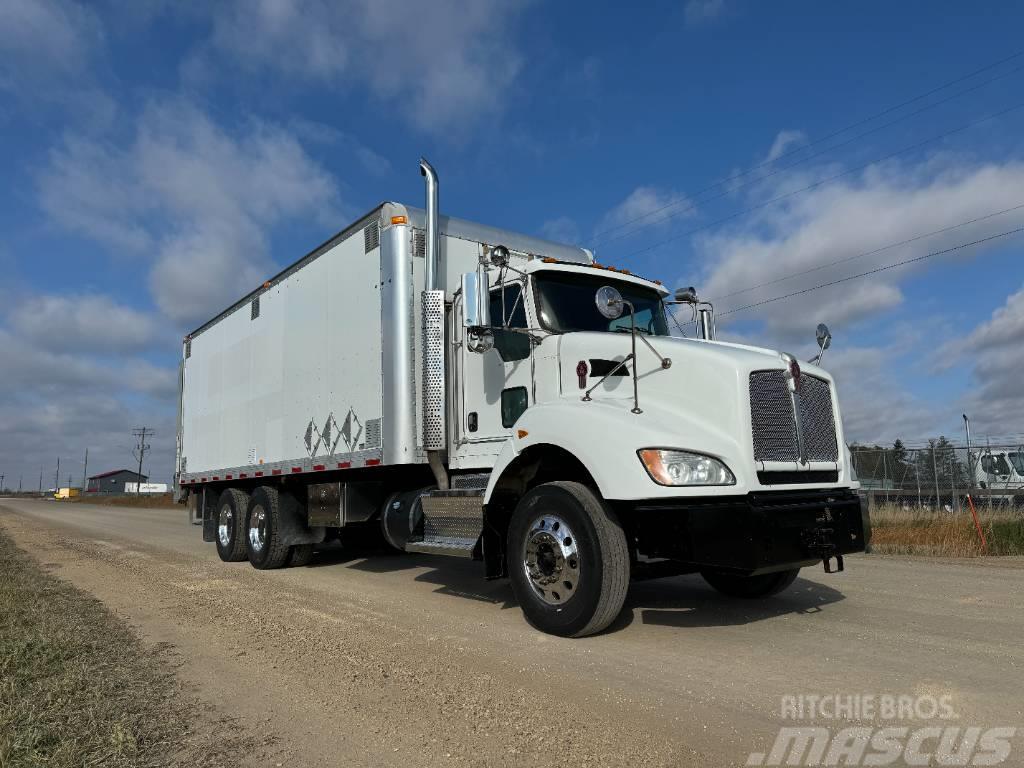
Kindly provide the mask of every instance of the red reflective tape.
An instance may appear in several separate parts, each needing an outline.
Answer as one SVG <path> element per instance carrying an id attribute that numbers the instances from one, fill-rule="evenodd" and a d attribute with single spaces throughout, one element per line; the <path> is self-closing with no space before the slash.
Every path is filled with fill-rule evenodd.
<path id="1" fill-rule="evenodd" d="M 380 459 L 369 459 L 365 461 L 365 465 L 369 466 L 373 466 L 378 465 L 381 463 Z"/>
<path id="2" fill-rule="evenodd" d="M 214 476 L 213 475 L 212 480 L 216 481 L 220 479 L 219 476 Z"/>
<path id="3" fill-rule="evenodd" d="M 264 473 L 262 471 L 258 471 L 254 473 L 255 477 L 262 477 Z"/>
<path id="4" fill-rule="evenodd" d="M 201 480 L 202 482 L 206 482 L 207 480 L 206 476 L 205 478 L 204 476 Z"/>
<path id="5" fill-rule="evenodd" d="M 325 465 L 320 464 L 322 465 L 314 465 L 313 468 L 314 471 L 321 471 L 325 470 Z"/>
<path id="6" fill-rule="evenodd" d="M 351 466 L 351 462 L 345 461 L 347 462 L 338 462 L 337 467 L 341 469 L 350 468 Z"/>
<path id="7" fill-rule="evenodd" d="M 233 475 L 231 474 L 227 474 L 225 477 L 226 480 L 229 480 L 233 479 Z"/>
<path id="8" fill-rule="evenodd" d="M 292 473 L 300 473 L 302 472 L 302 468 L 300 467 L 292 467 L 291 470 Z"/>
<path id="9" fill-rule="evenodd" d="M 272 475 L 280 475 L 282 472 L 283 471 L 279 469 L 275 469 L 273 470 L 272 471 Z"/>
<path id="10" fill-rule="evenodd" d="M 247 473 L 240 473 L 239 476 L 240 479 L 244 479 L 248 477 Z"/>

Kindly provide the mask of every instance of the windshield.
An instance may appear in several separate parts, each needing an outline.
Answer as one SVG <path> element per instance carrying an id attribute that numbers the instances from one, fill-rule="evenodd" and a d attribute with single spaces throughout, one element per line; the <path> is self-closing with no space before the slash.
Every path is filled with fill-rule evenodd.
<path id="1" fill-rule="evenodd" d="M 990 475 L 1006 475 L 1010 474 L 1010 469 L 1003 454 L 988 454 L 981 457 L 981 465 L 983 470 Z"/>
<path id="2" fill-rule="evenodd" d="M 636 315 L 636 327 L 641 333 L 660 336 L 669 336 L 662 298 L 656 290 L 599 275 L 583 275 L 576 273 L 545 272 L 536 275 L 536 288 L 538 315 L 541 324 L 545 329 L 559 333 L 578 331 L 596 331 L 603 332 L 630 331 L 630 319 L 628 310 L 618 319 L 610 320 L 602 316 L 596 306 L 595 295 L 598 288 L 610 284 L 620 291 L 624 300 L 633 303 Z"/>
<path id="3" fill-rule="evenodd" d="M 1016 471 L 1020 475 L 1024 475 L 1024 452 L 1017 451 L 1019 452 L 1012 452 L 1008 454 L 1008 458 L 1013 465 Z"/>

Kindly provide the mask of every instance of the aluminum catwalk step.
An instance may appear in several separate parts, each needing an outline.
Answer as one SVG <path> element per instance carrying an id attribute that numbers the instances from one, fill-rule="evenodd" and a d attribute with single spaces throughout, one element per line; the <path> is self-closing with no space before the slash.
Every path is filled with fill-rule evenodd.
<path id="1" fill-rule="evenodd" d="M 405 551 L 469 558 L 473 558 L 483 527 L 482 511 L 483 495 L 478 489 L 428 492 L 421 497 L 423 516 L 423 535 L 421 540 L 407 542 Z"/>

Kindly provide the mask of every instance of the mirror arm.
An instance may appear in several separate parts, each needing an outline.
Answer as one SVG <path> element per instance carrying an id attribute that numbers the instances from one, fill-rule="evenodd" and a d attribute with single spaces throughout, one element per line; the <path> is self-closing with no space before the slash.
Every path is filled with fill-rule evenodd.
<path id="1" fill-rule="evenodd" d="M 632 353 L 620 362 L 600 379 L 595 385 L 586 391 L 581 399 L 586 402 L 593 401 L 590 396 L 592 392 L 631 360 L 635 358 Z"/>
<path id="2" fill-rule="evenodd" d="M 662 368 L 667 369 L 671 367 L 672 362 L 670 358 L 664 357 L 658 352 L 642 333 L 639 338 L 651 351 L 659 360 Z"/>

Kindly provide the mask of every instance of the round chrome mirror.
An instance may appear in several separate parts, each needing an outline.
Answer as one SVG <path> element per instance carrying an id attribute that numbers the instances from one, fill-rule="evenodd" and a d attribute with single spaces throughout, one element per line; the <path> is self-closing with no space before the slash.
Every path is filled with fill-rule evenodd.
<path id="1" fill-rule="evenodd" d="M 611 286 L 602 286 L 596 291 L 595 298 L 595 303 L 600 314 L 607 319 L 612 320 L 618 319 L 623 314 L 623 299 L 619 291 L 615 288 Z"/>
<path id="2" fill-rule="evenodd" d="M 504 267 L 509 264 L 510 256 L 508 248 L 502 245 L 497 245 L 491 249 L 490 256 L 491 264 L 496 267 Z"/>
<path id="3" fill-rule="evenodd" d="M 820 322 L 816 329 L 816 338 L 819 348 L 823 351 L 830 347 L 832 336 L 826 324 Z"/>

